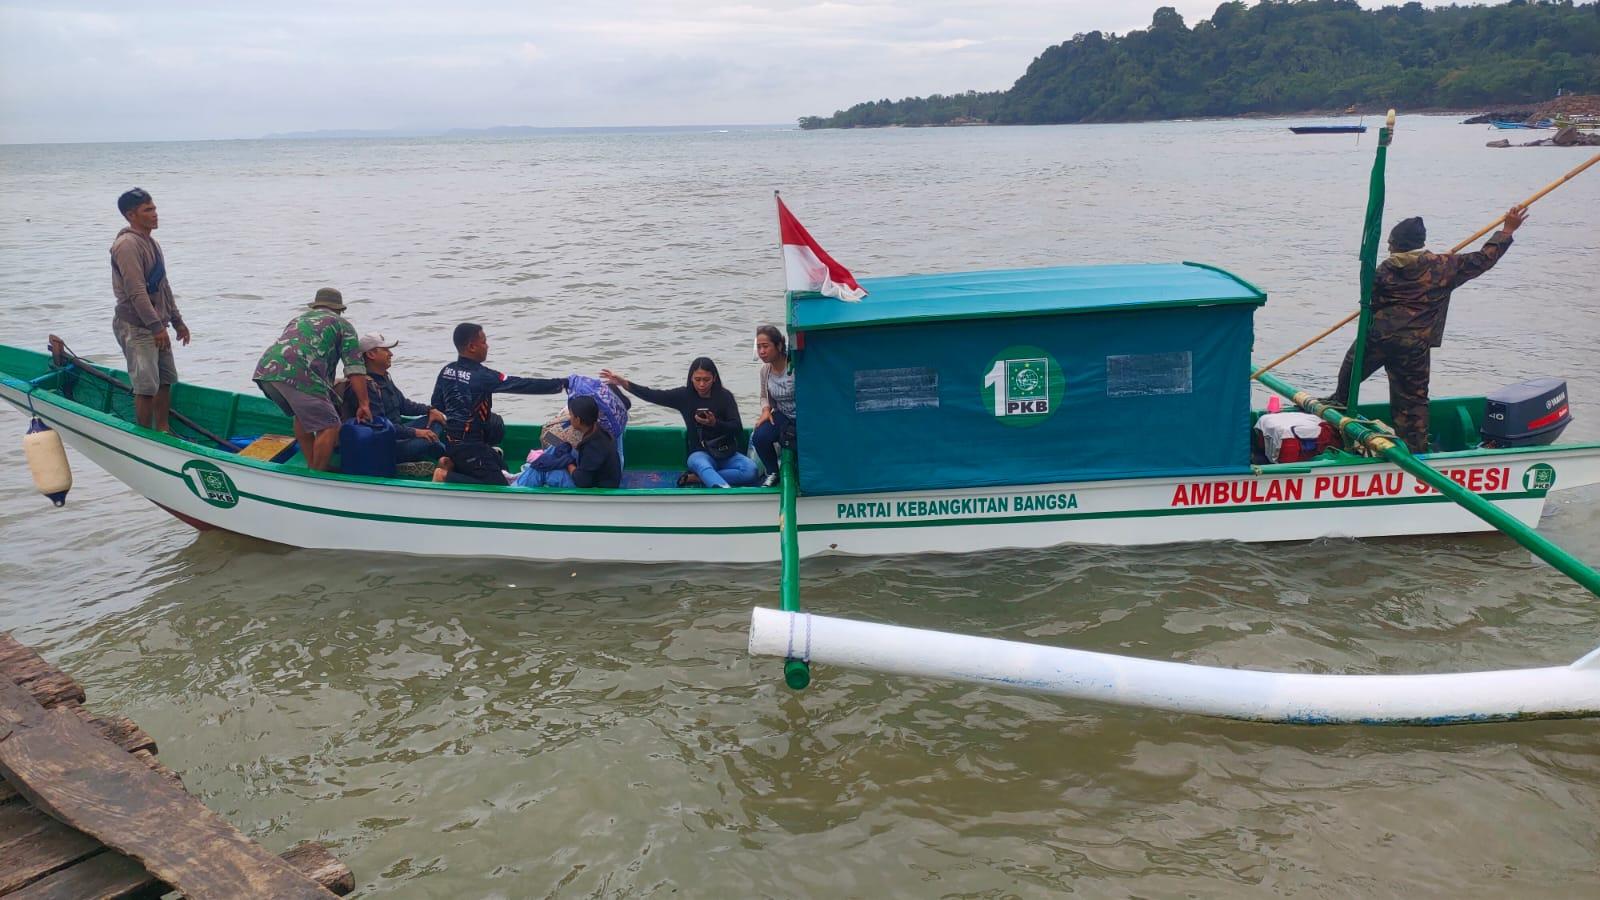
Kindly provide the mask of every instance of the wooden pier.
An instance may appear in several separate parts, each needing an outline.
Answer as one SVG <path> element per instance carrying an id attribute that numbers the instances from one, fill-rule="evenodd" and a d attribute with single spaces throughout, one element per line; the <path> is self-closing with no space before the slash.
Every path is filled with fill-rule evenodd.
<path id="1" fill-rule="evenodd" d="M 158 897 L 176 891 L 189 898 L 330 898 L 353 890 L 353 873 L 316 842 L 304 842 L 278 857 L 261 847 L 185 791 L 178 776 L 156 760 L 156 742 L 133 722 L 122 716 L 97 717 L 82 706 L 86 695 L 76 681 L 7 634 L 0 633 L 0 856 L 0 896 L 9 899 Z"/>

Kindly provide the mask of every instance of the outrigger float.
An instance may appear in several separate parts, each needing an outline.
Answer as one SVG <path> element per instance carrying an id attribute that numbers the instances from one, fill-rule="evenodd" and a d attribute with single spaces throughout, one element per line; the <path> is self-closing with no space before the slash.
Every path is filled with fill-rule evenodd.
<path id="1" fill-rule="evenodd" d="M 1331 409 L 1260 369 L 1259 382 L 1334 426 L 1344 444 L 1297 464 L 1252 464 L 1249 362 L 1255 312 L 1267 295 L 1243 279 L 1210 265 L 1182 264 L 1053 268 L 862 279 L 869 299 L 853 305 L 792 292 L 787 309 L 799 413 L 797 450 L 785 450 L 781 487 L 716 490 L 667 488 L 682 466 L 682 430 L 643 426 L 627 430 L 625 487 L 613 490 L 498 487 L 312 472 L 298 455 L 279 463 L 240 455 L 238 437 L 289 432 L 289 422 L 264 398 L 180 383 L 173 392 L 179 437 L 133 425 L 125 378 L 54 346 L 51 354 L 0 346 L 0 397 L 44 423 L 96 464 L 184 522 L 304 548 L 552 560 L 782 562 L 782 611 L 755 610 L 750 651 L 784 656 L 786 682 L 804 688 L 813 662 L 869 667 L 1206 714 L 1288 722 L 1445 722 L 1528 716 L 1587 715 L 1600 709 L 1600 653 L 1565 668 L 1437 676 L 1314 676 L 1236 671 L 1133 659 L 814 617 L 800 610 L 799 559 L 822 553 L 874 555 L 981 552 L 1078 544 L 1133 545 L 1199 541 L 1281 541 L 1502 530 L 1599 595 L 1600 576 L 1535 532 L 1549 492 L 1600 482 L 1600 443 L 1488 446 L 1484 397 L 1441 398 L 1431 405 L 1438 452 L 1419 460 L 1386 434 L 1384 404 L 1361 405 L 1353 388 L 1349 412 Z M 1382 205 L 1382 166 L 1393 118 L 1381 133 L 1362 269 L 1370 275 Z M 539 440 L 538 426 L 511 425 L 503 447 L 516 460 Z"/>

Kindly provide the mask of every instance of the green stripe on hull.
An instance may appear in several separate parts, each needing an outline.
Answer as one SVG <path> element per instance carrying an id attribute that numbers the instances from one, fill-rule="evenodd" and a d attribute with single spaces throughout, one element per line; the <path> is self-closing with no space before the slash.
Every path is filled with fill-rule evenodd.
<path id="1" fill-rule="evenodd" d="M 1356 500 L 1312 501 L 1232 506 L 1073 512 L 1002 518 L 969 517 L 915 520 L 799 524 L 801 532 L 817 532 L 986 525 L 1033 524 L 1093 520 L 1224 514 L 1445 503 L 1450 499 L 1437 495 Z M 695 528 L 660 526 L 573 525 L 440 519 L 357 512 L 316 507 L 240 490 L 239 497 L 297 511 L 360 520 L 441 527 L 592 533 L 715 535 L 746 534 L 777 534 L 778 525 L 709 527 Z M 188 477 L 67 425 L 52 416 L 40 415 L 55 426 L 187 483 Z M 1503 501 L 1545 498 L 1546 490 L 1479 495 L 1493 501 Z"/>

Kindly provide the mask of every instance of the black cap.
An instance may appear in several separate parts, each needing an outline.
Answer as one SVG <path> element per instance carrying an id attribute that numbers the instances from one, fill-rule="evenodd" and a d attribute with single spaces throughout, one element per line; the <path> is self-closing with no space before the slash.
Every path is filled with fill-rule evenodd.
<path id="1" fill-rule="evenodd" d="M 1394 226 L 1389 235 L 1389 242 L 1393 251 L 1402 252 L 1414 250 L 1422 248 L 1426 242 L 1426 231 L 1423 219 L 1419 217 L 1411 217 L 1403 220 Z"/>

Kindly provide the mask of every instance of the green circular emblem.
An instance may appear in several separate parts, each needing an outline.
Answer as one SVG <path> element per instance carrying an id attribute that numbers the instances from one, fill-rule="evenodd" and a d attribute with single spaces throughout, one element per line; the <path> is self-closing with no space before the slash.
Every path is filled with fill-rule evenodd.
<path id="1" fill-rule="evenodd" d="M 191 490 L 198 497 L 213 506 L 226 509 L 236 506 L 238 502 L 238 493 L 227 473 L 208 461 L 192 460 L 182 466 L 182 474 Z"/>
<path id="2" fill-rule="evenodd" d="M 1555 485 L 1556 473 L 1552 465 L 1541 463 L 1528 467 L 1523 476 L 1523 488 L 1528 491 L 1549 490 Z"/>
<path id="3" fill-rule="evenodd" d="M 984 404 L 1002 424 L 1013 427 L 1028 427 L 1040 424 L 1052 415 L 1063 399 L 1065 383 L 1064 376 L 1057 361 L 1039 346 L 1015 345 L 1006 348 L 992 359 L 984 377 L 982 392 Z"/>

